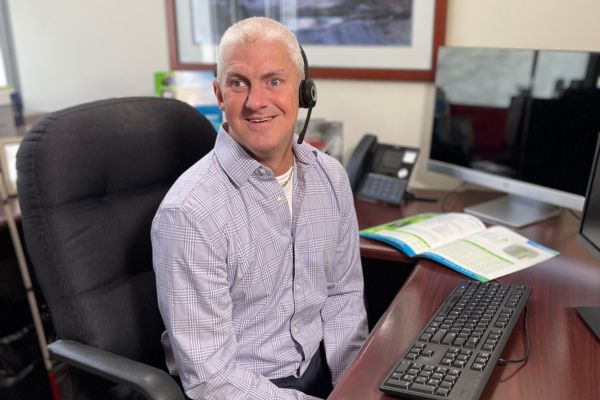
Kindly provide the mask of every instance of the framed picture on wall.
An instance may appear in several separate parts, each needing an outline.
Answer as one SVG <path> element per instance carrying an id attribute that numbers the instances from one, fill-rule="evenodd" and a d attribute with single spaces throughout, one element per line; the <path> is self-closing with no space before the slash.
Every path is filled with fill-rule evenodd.
<path id="1" fill-rule="evenodd" d="M 17 180 L 16 157 L 17 151 L 21 142 L 22 137 L 4 137 L 0 139 L 0 171 L 2 172 L 2 176 L 4 180 L 4 184 L 8 195 L 13 196 L 17 194 L 17 189 L 16 184 Z"/>
<path id="2" fill-rule="evenodd" d="M 251 16 L 264 16 L 278 20 L 295 32 L 308 57 L 312 77 L 343 79 L 410 80 L 433 81 L 438 47 L 444 44 L 447 0 L 397 0 L 393 1 L 377 0 L 366 3 L 360 0 L 336 0 L 325 2 L 317 0 L 296 1 L 217 0 L 213 1 L 197 0 L 166 0 L 170 63 L 172 70 L 211 70 L 215 68 L 217 46 L 223 33 L 232 23 Z"/>

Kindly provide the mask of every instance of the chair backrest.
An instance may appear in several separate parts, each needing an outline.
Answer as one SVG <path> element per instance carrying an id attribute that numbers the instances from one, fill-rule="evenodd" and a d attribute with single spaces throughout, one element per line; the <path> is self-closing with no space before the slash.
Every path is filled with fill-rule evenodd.
<path id="1" fill-rule="evenodd" d="M 164 369 L 164 358 L 160 343 L 163 324 L 157 305 L 150 236 L 151 221 L 163 197 L 179 175 L 213 148 L 216 134 L 208 120 L 189 105 L 176 100 L 146 97 L 103 100 L 81 105 L 51 114 L 33 127 L 24 137 L 17 155 L 18 190 L 26 248 L 37 280 L 50 310 L 57 338 L 77 340 Z"/>

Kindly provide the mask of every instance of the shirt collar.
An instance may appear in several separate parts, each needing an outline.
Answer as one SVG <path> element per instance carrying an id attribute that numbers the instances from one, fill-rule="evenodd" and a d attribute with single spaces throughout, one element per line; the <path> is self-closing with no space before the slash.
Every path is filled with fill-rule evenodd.
<path id="1" fill-rule="evenodd" d="M 258 172 L 264 174 L 264 171 L 273 172 L 268 168 L 263 166 L 249 155 L 242 146 L 232 139 L 222 124 L 217 137 L 214 150 L 218 161 L 224 171 L 228 176 L 238 187 L 243 185 L 249 178 L 253 174 Z M 297 163 L 308 165 L 312 165 L 317 162 L 318 150 L 307 143 L 297 144 L 297 135 L 294 135 L 292 146 L 296 159 Z"/>

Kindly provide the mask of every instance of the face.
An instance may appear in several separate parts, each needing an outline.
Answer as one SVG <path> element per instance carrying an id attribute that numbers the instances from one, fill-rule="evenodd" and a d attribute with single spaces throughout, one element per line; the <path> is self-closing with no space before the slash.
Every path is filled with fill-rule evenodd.
<path id="1" fill-rule="evenodd" d="M 229 49 L 225 56 L 226 63 L 223 67 L 221 85 L 214 84 L 215 93 L 221 107 L 224 111 L 229 127 L 228 131 L 232 138 L 247 150 L 254 158 L 276 171 L 281 164 L 291 163 L 292 157 L 291 143 L 298 112 L 298 93 L 299 81 L 296 68 L 290 58 L 288 49 L 283 43 L 259 41 L 234 46 Z M 281 167 L 290 168 L 288 164 Z"/>

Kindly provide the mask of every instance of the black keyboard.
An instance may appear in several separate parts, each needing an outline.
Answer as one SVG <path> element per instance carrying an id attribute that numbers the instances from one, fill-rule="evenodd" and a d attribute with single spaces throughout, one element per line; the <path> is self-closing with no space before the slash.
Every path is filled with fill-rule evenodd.
<path id="1" fill-rule="evenodd" d="M 379 388 L 385 393 L 393 396 L 420 399 L 478 399 L 482 392 L 520 315 L 524 308 L 531 292 L 530 288 L 520 285 L 491 282 L 461 281 L 408 348 L 397 363 L 391 370 Z"/>

